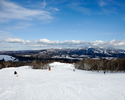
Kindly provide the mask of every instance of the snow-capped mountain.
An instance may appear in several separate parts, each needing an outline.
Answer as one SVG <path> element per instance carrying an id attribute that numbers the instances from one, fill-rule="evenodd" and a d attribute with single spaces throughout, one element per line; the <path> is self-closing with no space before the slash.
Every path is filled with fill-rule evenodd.
<path id="1" fill-rule="evenodd" d="M 10 61 L 9 60 L 13 61 L 17 61 L 19 60 L 14 57 L 7 55 L 0 55 L 0 60 Z"/>
<path id="2" fill-rule="evenodd" d="M 20 61 L 35 60 L 37 56 L 40 60 L 46 60 L 50 59 L 48 60 L 55 59 L 69 59 L 74 60 L 74 59 L 78 60 L 82 60 L 84 58 L 105 58 L 103 59 L 107 58 L 105 59 L 109 58 L 107 59 L 114 58 L 121 58 L 125 57 L 125 50 L 112 48 L 98 48 L 86 47 L 86 48 L 70 49 L 64 49 L 66 48 L 60 49 L 50 49 L 34 50 L 18 51 L 4 51 L 2 52 L 1 50 L 0 54 L 12 55 L 14 57 L 18 58 Z"/>

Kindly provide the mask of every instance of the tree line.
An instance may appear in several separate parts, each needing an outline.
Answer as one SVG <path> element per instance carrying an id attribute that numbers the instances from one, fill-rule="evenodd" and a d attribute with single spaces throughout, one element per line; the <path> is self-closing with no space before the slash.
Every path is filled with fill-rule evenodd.
<path id="1" fill-rule="evenodd" d="M 124 71 L 125 73 L 125 58 L 120 58 L 122 59 L 113 59 L 109 60 L 103 59 L 84 59 L 80 61 L 75 64 L 75 68 L 84 70 L 88 70 L 93 71 L 93 70 L 98 71 L 103 71 L 108 72 L 109 71 L 113 72 Z"/>
<path id="2" fill-rule="evenodd" d="M 77 61 L 75 64 L 75 68 L 78 69 L 86 70 L 95 71 L 102 71 L 109 72 L 107 71 L 116 72 L 120 71 L 125 72 L 125 58 L 120 58 L 122 59 L 113 59 L 109 60 L 103 59 L 84 59 L 80 61 Z M 40 62 L 39 58 L 36 58 L 36 60 L 31 62 L 26 62 L 16 61 L 18 62 L 8 61 L 0 60 L 0 69 L 4 68 L 13 67 L 28 66 L 32 66 L 33 69 L 47 69 L 49 66 L 50 68 L 49 63 L 55 62 L 54 61 L 56 60 L 41 61 Z M 62 62 L 61 60 L 60 62 Z"/>
<path id="3" fill-rule="evenodd" d="M 54 62 L 53 60 L 44 61 L 40 61 L 38 57 L 37 57 L 35 61 L 30 62 L 16 61 L 17 62 L 13 61 L 9 60 L 10 61 L 5 61 L 4 59 L 0 60 L 0 69 L 5 68 L 14 67 L 27 66 L 32 66 L 33 69 L 47 69 L 49 66 L 50 68 L 49 63 Z"/>

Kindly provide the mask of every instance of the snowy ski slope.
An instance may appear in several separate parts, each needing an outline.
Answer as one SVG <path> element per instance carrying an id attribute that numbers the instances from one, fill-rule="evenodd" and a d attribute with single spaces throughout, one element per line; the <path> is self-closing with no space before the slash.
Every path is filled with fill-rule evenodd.
<path id="1" fill-rule="evenodd" d="M 17 68 L 9 68 L 1 69 L 0 72 L 0 100 L 125 100 L 125 74 L 123 73 L 108 73 L 105 75 L 102 73 L 92 72 L 80 70 L 73 71 L 73 66 L 74 65 L 55 62 L 49 65 L 53 66 L 51 71 L 45 70 L 35 70 L 30 68 L 32 67 L 28 66 L 25 66 Z M 18 74 L 18 78 L 13 74 L 16 70 Z"/>

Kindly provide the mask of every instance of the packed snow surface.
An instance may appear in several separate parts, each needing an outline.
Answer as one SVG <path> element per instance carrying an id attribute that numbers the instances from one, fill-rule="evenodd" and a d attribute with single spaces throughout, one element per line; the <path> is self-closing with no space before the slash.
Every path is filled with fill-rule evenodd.
<path id="1" fill-rule="evenodd" d="M 106 73 L 106 76 L 102 73 L 92 72 L 88 71 L 78 70 L 73 71 L 74 67 L 72 64 L 67 64 L 55 62 L 50 64 L 52 66 L 52 70 L 51 71 L 47 70 L 35 70 L 30 68 L 32 67 L 28 66 L 25 66 L 17 68 L 5 68 L 0 70 L 0 100 L 125 100 L 125 74 L 123 73 Z M 18 75 L 18 77 L 14 76 L 14 71 L 17 71 Z"/>

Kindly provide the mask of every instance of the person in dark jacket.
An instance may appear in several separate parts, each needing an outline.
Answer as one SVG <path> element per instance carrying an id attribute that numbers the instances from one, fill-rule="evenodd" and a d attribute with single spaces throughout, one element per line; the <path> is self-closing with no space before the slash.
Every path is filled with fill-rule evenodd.
<path id="1" fill-rule="evenodd" d="M 106 72 L 104 70 L 104 76 Z"/>
<path id="2" fill-rule="evenodd" d="M 17 73 L 15 70 L 14 72 L 15 76 Z"/>

